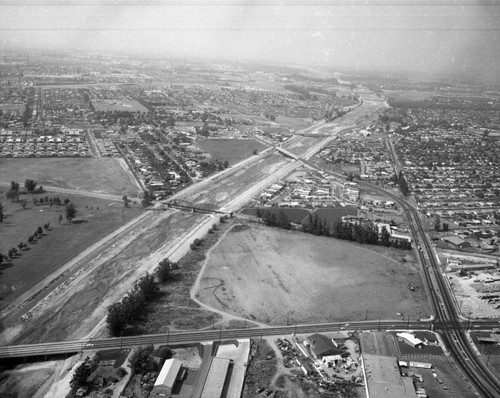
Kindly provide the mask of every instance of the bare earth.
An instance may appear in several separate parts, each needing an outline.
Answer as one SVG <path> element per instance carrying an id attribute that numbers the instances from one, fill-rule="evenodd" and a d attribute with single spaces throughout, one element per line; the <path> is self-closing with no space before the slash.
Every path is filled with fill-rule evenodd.
<path id="1" fill-rule="evenodd" d="M 211 251 L 195 297 L 209 306 L 243 317 L 270 324 L 285 324 L 323 322 L 339 320 L 346 321 L 369 319 L 397 319 L 397 312 L 423 317 L 429 315 L 430 311 L 417 263 L 405 261 L 404 257 L 412 261 L 412 252 L 369 246 L 296 232 L 274 229 L 262 226 L 238 225 Z M 415 286 L 416 292 L 410 291 L 409 286 Z"/>
<path id="2" fill-rule="evenodd" d="M 34 179 L 41 186 L 50 186 L 80 191 L 90 191 L 94 193 L 112 194 L 120 196 L 127 195 L 132 198 L 137 196 L 141 190 L 123 159 L 113 158 L 22 158 L 20 159 L 0 159 L 0 165 L 1 173 L 0 182 L 9 183 L 13 180 L 23 185 L 26 179 Z"/>

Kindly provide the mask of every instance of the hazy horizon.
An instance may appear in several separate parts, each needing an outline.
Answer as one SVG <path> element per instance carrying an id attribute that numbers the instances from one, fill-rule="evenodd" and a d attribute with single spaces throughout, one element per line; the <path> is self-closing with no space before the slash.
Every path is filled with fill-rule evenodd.
<path id="1" fill-rule="evenodd" d="M 500 80 L 500 3 L 486 0 L 455 1 L 439 0 L 421 2 L 398 0 L 316 1 L 294 0 L 288 1 L 202 0 L 132 1 L 73 1 L 21 1 L 0 1 L 0 43 L 3 48 L 30 48 L 154 56 L 166 56 L 220 59 L 248 62 L 272 62 L 381 71 L 409 71 L 419 73 L 453 73 L 476 74 L 480 77 L 494 81 Z"/>

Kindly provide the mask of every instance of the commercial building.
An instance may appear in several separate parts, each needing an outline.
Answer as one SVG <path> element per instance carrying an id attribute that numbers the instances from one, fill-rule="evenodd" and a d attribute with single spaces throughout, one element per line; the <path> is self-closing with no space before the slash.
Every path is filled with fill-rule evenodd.
<path id="1" fill-rule="evenodd" d="M 423 348 L 425 343 L 421 340 L 415 337 L 413 334 L 405 332 L 396 333 L 399 340 L 404 342 L 415 348 Z"/>
<path id="2" fill-rule="evenodd" d="M 149 397 L 170 397 L 179 373 L 182 364 L 180 360 L 175 358 L 173 358 L 165 361 L 165 362 L 156 380 L 152 391 Z"/>
<path id="3" fill-rule="evenodd" d="M 417 398 L 417 394 L 411 377 L 405 377 L 401 376 L 396 358 L 387 356 L 381 356 L 369 354 L 363 354 L 364 369 L 366 377 L 366 383 L 367 395 L 371 398 Z"/>
<path id="4" fill-rule="evenodd" d="M 215 357 L 213 357 L 211 363 L 209 372 L 207 376 L 203 390 L 200 398 L 219 398 L 223 397 L 224 388 L 227 384 L 228 374 L 229 369 L 232 361 L 230 359 Z"/>

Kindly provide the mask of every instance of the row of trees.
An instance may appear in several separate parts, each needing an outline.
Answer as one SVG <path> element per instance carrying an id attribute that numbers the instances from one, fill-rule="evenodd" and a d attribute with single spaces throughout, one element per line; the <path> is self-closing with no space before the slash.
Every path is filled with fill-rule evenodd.
<path id="1" fill-rule="evenodd" d="M 400 189 L 400 190 L 405 196 L 409 195 L 410 191 L 408 184 L 401 170 L 400 174 L 394 174 L 393 179 L 394 183 L 398 185 Z"/>
<path id="2" fill-rule="evenodd" d="M 52 197 L 46 196 L 43 197 L 39 199 L 35 197 L 33 199 L 33 203 L 36 207 L 38 205 L 49 204 L 53 204 L 62 205 L 62 204 L 66 205 L 71 201 L 67 198 L 63 200 L 65 201 L 61 201 L 61 199 L 57 196 Z"/>
<path id="3" fill-rule="evenodd" d="M 146 307 L 147 302 L 154 298 L 159 289 L 157 280 L 161 283 L 166 283 L 170 278 L 171 270 L 178 268 L 176 263 L 172 263 L 169 259 L 163 259 L 159 264 L 153 275 L 148 273 L 136 282 L 131 290 L 120 302 L 115 303 L 108 307 L 107 322 L 108 327 L 112 335 L 117 336 L 121 335 L 127 326 L 133 324 L 136 318 L 143 314 Z"/>
<path id="4" fill-rule="evenodd" d="M 11 200 L 15 200 L 18 201 L 19 197 L 22 192 L 20 190 L 20 186 L 19 182 L 11 181 L 11 185 L 9 189 L 6 194 L 7 199 Z M 30 193 L 35 193 L 35 189 L 37 185 L 37 182 L 32 179 L 26 179 L 25 182 L 25 189 Z M 40 186 L 36 191 L 36 193 L 40 193 L 44 192 L 43 186 Z"/>
<path id="5" fill-rule="evenodd" d="M 331 227 L 324 219 L 320 219 L 318 215 L 312 216 L 310 213 L 307 220 L 302 223 L 301 230 L 303 232 L 312 234 L 318 236 L 326 236 L 344 240 L 355 241 L 361 244 L 381 244 L 385 246 L 391 246 L 396 248 L 411 249 L 411 243 L 404 240 L 396 239 L 391 239 L 391 234 L 384 226 L 379 237 L 378 227 L 372 223 L 354 223 L 335 221 Z M 287 216 L 281 210 L 277 215 L 271 211 L 258 209 L 257 216 L 261 218 L 267 226 L 277 227 L 287 229 L 291 229 L 291 224 Z"/>
<path id="6" fill-rule="evenodd" d="M 275 212 L 267 210 L 263 210 L 259 208 L 257 211 L 257 216 L 262 219 L 267 226 L 283 228 L 284 229 L 291 229 L 291 223 L 287 216 L 281 211 L 276 216 Z"/>
<path id="7" fill-rule="evenodd" d="M 50 223 L 43 224 L 43 228 L 40 226 L 28 237 L 27 242 L 20 242 L 17 247 L 13 247 L 8 250 L 7 255 L 0 254 L 0 265 L 6 260 L 12 259 L 18 256 L 19 252 L 24 250 L 28 247 L 28 243 L 32 244 L 40 237 L 42 237 L 44 233 L 44 229 L 46 232 L 50 227 Z"/>

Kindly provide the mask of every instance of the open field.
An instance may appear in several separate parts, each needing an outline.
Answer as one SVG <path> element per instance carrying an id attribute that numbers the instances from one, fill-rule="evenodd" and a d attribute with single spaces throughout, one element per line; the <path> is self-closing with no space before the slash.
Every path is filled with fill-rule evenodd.
<path id="1" fill-rule="evenodd" d="M 19 182 L 22 187 L 26 179 L 34 179 L 41 186 L 51 186 L 69 189 L 111 194 L 118 195 L 127 195 L 132 198 L 137 196 L 140 189 L 123 159 L 101 158 L 21 158 L 17 159 L 0 159 L 0 183 L 9 183 L 13 180 Z"/>
<path id="2" fill-rule="evenodd" d="M 0 193 L 0 201 L 4 207 L 4 221 L 0 226 L 0 252 L 6 255 L 10 248 L 15 247 L 21 242 L 27 243 L 28 237 L 40 226 L 50 222 L 50 228 L 41 238 L 35 239 L 33 243 L 28 245 L 28 250 L 22 250 L 14 259 L 0 266 L 0 309 L 4 308 L 14 300 L 95 242 L 145 211 L 137 206 L 125 208 L 123 203 L 74 195 L 60 195 L 48 192 L 40 195 L 21 195 L 21 199 L 25 199 L 27 204 L 24 210 L 20 204 L 6 200 L 4 193 Z M 52 197 L 57 196 L 62 200 L 68 199 L 77 207 L 77 218 L 87 221 L 79 224 L 69 224 L 64 217 L 65 205 L 34 205 L 32 199 L 36 197 L 39 199 L 46 196 Z M 59 218 L 62 214 L 64 220 L 59 224 Z"/>
<path id="3" fill-rule="evenodd" d="M 117 111 L 120 112 L 148 112 L 148 109 L 135 100 L 130 100 L 122 99 L 120 100 L 93 100 L 92 103 L 96 111 L 111 112 Z"/>
<path id="4" fill-rule="evenodd" d="M 419 272 L 419 266 L 414 260 L 411 252 L 389 249 L 377 246 L 364 246 L 344 241 L 258 226 L 236 225 L 224 239 L 211 251 L 196 297 L 203 303 L 230 313 L 269 324 L 283 324 L 317 322 L 340 320 L 345 321 L 367 319 L 396 319 L 396 312 L 403 312 L 414 317 L 430 315 L 430 309 Z M 410 291 L 409 286 L 415 287 L 415 292 Z"/>
<path id="5" fill-rule="evenodd" d="M 120 239 L 100 250 L 94 256 L 86 260 L 83 266 L 64 283 L 58 286 L 39 302 L 24 316 L 24 320 L 11 325 L 4 331 L 0 337 L 5 342 L 12 341 L 29 343 L 79 338 L 92 332 L 97 327 L 107 336 L 107 330 L 98 326 L 105 317 L 108 305 L 120 300 L 133 283 L 147 271 L 155 268 L 167 250 L 178 242 L 186 230 L 190 231 L 194 225 L 208 217 L 203 215 L 173 211 L 166 212 L 149 212 L 145 218 L 132 228 L 123 232 Z"/>
<path id="6" fill-rule="evenodd" d="M 233 165 L 253 155 L 254 150 L 260 151 L 266 148 L 263 144 L 255 140 L 237 139 L 197 139 L 196 144 L 211 155 L 223 162 L 228 161 L 229 165 Z"/>

